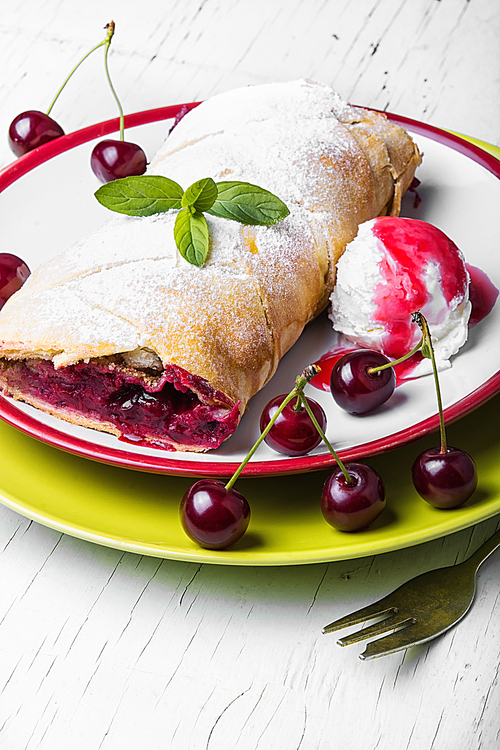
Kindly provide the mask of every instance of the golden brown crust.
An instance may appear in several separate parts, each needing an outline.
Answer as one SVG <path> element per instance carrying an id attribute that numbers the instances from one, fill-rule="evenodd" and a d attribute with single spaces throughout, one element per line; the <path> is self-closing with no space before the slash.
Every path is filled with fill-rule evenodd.
<path id="1" fill-rule="evenodd" d="M 1 356 L 12 360 L 35 356 L 53 360 L 55 367 L 144 348 L 156 353 L 164 365 L 174 364 L 207 381 L 244 409 L 250 398 L 271 379 L 282 356 L 296 341 L 306 324 L 326 306 L 334 284 L 336 262 L 362 222 L 384 213 L 398 214 L 402 194 L 410 184 L 421 156 L 407 133 L 382 115 L 347 106 L 327 87 L 304 81 L 247 88 L 216 97 L 192 111 L 180 122 L 154 160 L 152 172 L 175 179 L 185 188 L 201 176 L 248 181 L 272 191 L 288 204 L 291 216 L 273 227 L 249 227 L 209 216 L 211 251 L 204 268 L 191 267 L 178 254 L 173 239 L 174 215 L 168 214 L 140 219 L 118 216 L 91 237 L 39 269 L 5 307 L 0 317 Z M 75 415 L 59 412 L 58 416 L 76 423 Z M 85 425 L 114 432 L 108 425 Z"/>

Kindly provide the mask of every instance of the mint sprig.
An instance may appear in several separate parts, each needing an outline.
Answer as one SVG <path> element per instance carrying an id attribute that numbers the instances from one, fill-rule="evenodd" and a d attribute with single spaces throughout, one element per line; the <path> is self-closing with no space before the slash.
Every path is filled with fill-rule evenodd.
<path id="1" fill-rule="evenodd" d="M 284 202 L 267 190 L 246 182 L 226 181 L 215 183 L 212 178 L 203 178 L 194 183 L 184 191 L 180 185 L 171 179 L 157 175 L 142 175 L 123 178 L 105 184 L 96 191 L 95 196 L 100 203 L 110 210 L 132 216 L 149 216 L 175 209 L 180 209 L 174 225 L 174 236 L 177 248 L 184 259 L 193 265 L 202 266 L 208 256 L 209 246 L 208 228 L 204 213 L 250 225 L 268 226 L 276 223 L 289 216 L 289 210 Z"/>

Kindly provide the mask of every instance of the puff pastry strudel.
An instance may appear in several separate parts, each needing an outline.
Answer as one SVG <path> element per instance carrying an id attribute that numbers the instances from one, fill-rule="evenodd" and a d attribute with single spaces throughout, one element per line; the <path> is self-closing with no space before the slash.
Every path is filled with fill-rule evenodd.
<path id="1" fill-rule="evenodd" d="M 248 87 L 213 97 L 188 113 L 173 130 L 152 162 L 148 173 L 165 175 L 185 187 L 202 178 L 248 181 L 272 192 L 288 205 L 290 215 L 276 225 L 253 227 L 209 216 L 210 250 L 203 267 L 190 266 L 178 253 L 174 240 L 175 211 L 144 218 L 115 215 L 99 230 L 38 269 L 4 307 L 0 315 L 0 380 L 4 393 L 72 423 L 113 433 L 123 439 L 175 450 L 202 451 L 216 447 L 233 433 L 251 397 L 270 380 L 281 358 L 299 337 L 305 325 L 326 307 L 335 279 L 336 262 L 362 222 L 383 214 L 398 215 L 402 195 L 411 183 L 421 155 L 408 133 L 382 115 L 348 105 L 327 86 L 304 80 Z"/>

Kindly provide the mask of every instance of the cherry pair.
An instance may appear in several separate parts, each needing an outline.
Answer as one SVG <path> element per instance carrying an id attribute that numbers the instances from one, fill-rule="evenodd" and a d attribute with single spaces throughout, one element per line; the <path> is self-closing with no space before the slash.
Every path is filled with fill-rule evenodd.
<path id="1" fill-rule="evenodd" d="M 440 426 L 440 446 L 426 450 L 417 457 L 412 468 L 412 478 L 415 488 L 422 498 L 434 506 L 440 508 L 452 508 L 460 506 L 471 496 L 477 486 L 477 473 L 474 461 L 465 451 L 447 445 L 439 380 L 430 333 L 427 322 L 421 312 L 415 312 L 412 317 L 413 321 L 418 324 L 422 332 L 422 338 L 415 348 L 405 356 L 391 363 L 383 354 L 367 350 L 359 350 L 347 354 L 338 361 L 332 371 L 330 385 L 332 395 L 337 404 L 350 413 L 361 414 L 368 412 L 386 402 L 394 391 L 396 383 L 393 366 L 407 359 L 420 350 L 423 356 L 431 359 L 437 397 Z"/>
<path id="2" fill-rule="evenodd" d="M 304 385 L 319 371 L 313 364 L 303 372 L 290 394 L 276 397 L 267 404 L 261 415 L 261 436 L 227 484 L 204 478 L 189 488 L 182 501 L 180 512 L 182 525 L 188 535 L 202 546 L 213 549 L 222 549 L 235 543 L 244 534 L 251 516 L 248 502 L 233 486 L 241 471 L 263 440 L 276 451 L 291 456 L 305 455 L 323 440 L 336 460 L 337 466 L 325 483 L 321 498 L 321 507 L 325 520 L 337 530 L 354 531 L 365 528 L 376 519 L 385 507 L 385 490 L 381 477 L 370 467 L 356 462 L 344 466 L 325 436 L 326 416 L 321 406 L 303 394 Z M 477 473 L 474 461 L 465 451 L 447 446 L 442 405 L 436 364 L 428 325 L 421 313 L 417 312 L 411 317 L 423 332 L 418 346 L 397 362 L 391 362 L 378 352 L 360 350 L 344 355 L 333 369 L 330 384 L 333 398 L 341 407 L 354 414 L 361 414 L 373 410 L 389 399 L 395 388 L 394 364 L 410 357 L 418 350 L 432 361 L 439 413 L 441 446 L 422 452 L 413 464 L 412 477 L 415 488 L 422 498 L 437 508 L 454 508 L 464 503 L 473 493 L 477 484 Z"/>
<path id="3" fill-rule="evenodd" d="M 104 59 L 106 76 L 120 113 L 120 140 L 108 139 L 99 142 L 94 148 L 91 155 L 91 167 L 95 175 L 103 182 L 134 175 L 140 175 L 145 172 L 147 164 L 146 155 L 139 145 L 124 141 L 124 117 L 122 107 L 111 81 L 108 64 L 108 51 L 116 27 L 112 20 L 106 27 L 106 38 L 90 50 L 73 69 L 60 88 L 46 113 L 36 110 L 28 110 L 18 115 L 11 123 L 8 136 L 11 149 L 19 157 L 44 144 L 64 135 L 64 129 L 49 115 L 60 94 L 76 70 L 92 52 L 101 47 L 105 47 Z"/>
<path id="4" fill-rule="evenodd" d="M 325 436 L 326 416 L 321 406 L 303 394 L 304 387 L 320 369 L 315 365 L 310 365 L 296 380 L 295 388 L 286 396 L 280 396 L 269 402 L 263 411 L 260 424 L 262 434 L 226 485 L 216 480 L 202 479 L 189 488 L 183 498 L 180 509 L 181 523 L 188 536 L 202 546 L 211 549 L 223 549 L 235 543 L 244 534 L 250 519 L 250 509 L 247 501 L 234 487 L 235 481 L 263 440 L 278 452 L 291 456 L 305 455 L 323 440 L 336 460 L 337 466 L 324 484 L 321 500 L 321 507 L 325 520 L 340 531 L 353 531 L 367 527 L 385 508 L 385 489 L 381 479 L 374 469 L 363 464 L 353 463 L 346 468 Z"/>

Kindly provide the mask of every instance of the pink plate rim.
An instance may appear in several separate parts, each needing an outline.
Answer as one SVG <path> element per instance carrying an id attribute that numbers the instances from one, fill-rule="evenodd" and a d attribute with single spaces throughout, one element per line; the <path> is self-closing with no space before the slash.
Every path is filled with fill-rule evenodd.
<path id="1" fill-rule="evenodd" d="M 41 442 L 79 456 L 103 463 L 140 471 L 179 476 L 231 476 L 239 465 L 235 462 L 180 461 L 160 453 L 156 455 L 140 455 L 111 447 L 98 445 L 78 437 L 70 435 L 40 422 L 28 414 L 16 408 L 13 401 L 0 396 L 0 419 Z M 0 193 L 24 175 L 50 159 L 87 142 L 119 130 L 119 118 L 114 118 L 73 132 L 34 149 L 0 171 Z M 500 161 L 488 152 L 459 136 L 433 126 L 405 117 L 385 112 L 388 118 L 400 125 L 463 154 L 500 178 Z M 348 461 L 384 453 L 420 438 L 438 429 L 440 420 L 436 414 L 405 429 L 388 436 L 338 452 L 342 460 Z M 328 453 L 294 458 L 281 458 L 271 461 L 248 463 L 241 476 L 252 477 L 279 476 L 327 469 L 333 465 L 335 459 Z M 482 385 L 444 411 L 445 421 L 449 423 L 455 421 L 481 406 L 500 391 L 500 370 Z M 192 102 L 143 111 L 126 116 L 124 125 L 129 128 L 174 118 L 184 106 L 191 110 L 201 102 Z"/>

